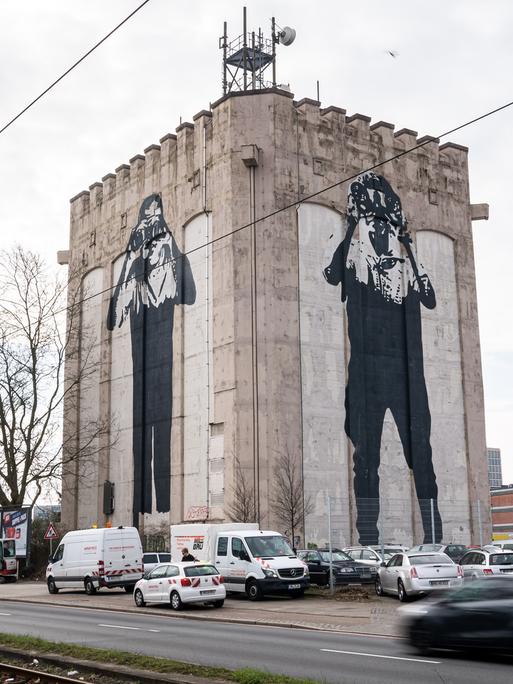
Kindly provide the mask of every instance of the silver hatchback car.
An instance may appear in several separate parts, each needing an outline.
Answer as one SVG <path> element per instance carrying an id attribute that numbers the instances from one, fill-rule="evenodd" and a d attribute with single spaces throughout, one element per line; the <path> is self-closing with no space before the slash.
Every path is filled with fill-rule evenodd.
<path id="1" fill-rule="evenodd" d="M 435 590 L 455 588 L 461 586 L 463 582 L 463 571 L 460 565 L 456 565 L 446 554 L 420 553 L 403 553 L 397 554 L 379 568 L 375 584 L 376 595 L 380 596 L 386 593 L 396 594 L 401 602 L 407 601 L 410 596 L 425 594 Z"/>
<path id="2" fill-rule="evenodd" d="M 465 578 L 472 580 L 488 576 L 499 575 L 508 575 L 513 577 L 513 552 L 509 551 L 503 551 L 499 549 L 491 550 L 487 546 L 488 550 L 484 549 L 470 550 L 460 559 L 460 565 L 462 566 Z"/>

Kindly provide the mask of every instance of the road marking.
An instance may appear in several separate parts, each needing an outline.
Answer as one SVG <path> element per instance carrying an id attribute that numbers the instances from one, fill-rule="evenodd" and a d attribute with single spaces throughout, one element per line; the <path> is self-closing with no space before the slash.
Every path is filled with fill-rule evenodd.
<path id="1" fill-rule="evenodd" d="M 11 616 L 12 614 L 4 612 L 0 612 L 0 615 L 3 616 Z"/>
<path id="2" fill-rule="evenodd" d="M 428 660 L 404 657 L 385 655 L 357 652 L 348 651 L 331 649 L 319 649 L 323 652 L 326 652 L 343 654 L 360 656 L 377 658 L 399 660 L 404 661 L 424 663 L 433 664 L 441 664 L 441 661 Z"/>
<path id="3" fill-rule="evenodd" d="M 119 629 L 141 631 L 156 633 L 160 633 L 160 630 L 154 629 L 146 629 L 137 627 L 108 624 L 100 624 L 97 626 L 116 629 Z"/>

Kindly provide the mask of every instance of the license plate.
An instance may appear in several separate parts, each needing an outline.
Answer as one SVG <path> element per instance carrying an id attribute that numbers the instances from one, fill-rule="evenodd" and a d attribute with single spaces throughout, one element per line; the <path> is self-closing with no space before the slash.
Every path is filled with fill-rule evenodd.
<path id="1" fill-rule="evenodd" d="M 216 590 L 214 589 L 210 590 L 202 590 L 200 591 L 200 595 L 208 595 L 215 594 L 216 592 Z"/>
<path id="2" fill-rule="evenodd" d="M 301 585 L 299 584 L 290 584 L 289 586 L 288 584 L 288 589 L 291 590 L 300 589 L 301 587 Z"/>
<path id="3" fill-rule="evenodd" d="M 430 580 L 430 585 L 435 586 L 445 586 L 449 585 L 449 581 L 447 580 L 432 580 L 431 582 Z"/>

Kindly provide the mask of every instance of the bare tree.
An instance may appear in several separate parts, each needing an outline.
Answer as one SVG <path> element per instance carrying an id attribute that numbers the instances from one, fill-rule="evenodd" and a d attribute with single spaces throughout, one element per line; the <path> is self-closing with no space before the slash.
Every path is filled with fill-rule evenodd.
<path id="1" fill-rule="evenodd" d="M 298 528 L 304 527 L 304 517 L 313 511 L 313 503 L 309 496 L 305 498 L 302 474 L 299 461 L 287 450 L 279 455 L 274 465 L 274 480 L 270 508 L 278 520 L 291 535 L 292 546 L 295 546 L 295 533 Z"/>
<path id="2" fill-rule="evenodd" d="M 256 522 L 257 516 L 254 485 L 252 481 L 249 481 L 238 457 L 234 460 L 234 468 L 235 484 L 232 490 L 232 502 L 227 508 L 227 513 L 230 519 L 235 522 Z"/>
<path id="3" fill-rule="evenodd" d="M 58 487 L 62 468 L 79 459 L 86 461 L 93 458 L 100 441 L 99 436 L 110 427 L 97 421 L 80 426 L 81 436 L 78 444 L 62 444 L 62 417 L 64 401 L 77 396 L 77 390 L 98 368 L 97 362 L 93 362 L 87 344 L 83 345 L 86 331 L 81 335 L 81 349 L 79 355 L 79 341 L 76 334 L 72 334 L 80 315 L 80 274 L 71 274 L 66 281 L 51 277 L 41 257 L 20 247 L 0 252 L 0 505 L 19 505 L 35 502 L 43 490 Z M 65 355 L 67 361 L 75 361 L 76 373 L 64 383 L 63 376 Z M 66 303 L 67 285 L 72 294 Z"/>

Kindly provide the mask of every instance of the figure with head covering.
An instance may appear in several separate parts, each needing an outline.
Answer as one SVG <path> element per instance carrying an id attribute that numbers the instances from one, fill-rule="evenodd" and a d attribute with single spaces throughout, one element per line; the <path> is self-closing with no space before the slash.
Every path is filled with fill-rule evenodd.
<path id="1" fill-rule="evenodd" d="M 193 304 L 196 297 L 195 285 L 188 258 L 179 249 L 165 221 L 161 196 L 153 193 L 141 203 L 137 224 L 132 229 L 121 273 L 110 302 L 107 324 L 110 331 L 130 320 L 133 373 L 133 524 L 139 526 L 139 513 L 151 513 L 154 509 L 151 492 L 155 491 L 155 507 L 158 512 L 168 512 L 170 507 L 171 439 L 172 404 L 173 338 L 174 307 L 178 304 Z"/>
<path id="2" fill-rule="evenodd" d="M 406 461 L 413 474 L 417 496 L 420 501 L 425 541 L 432 541 L 431 511 L 427 500 L 434 499 L 434 536 L 436 543 L 442 539 L 442 524 L 437 503 L 438 493 L 430 443 L 431 419 L 424 375 L 421 318 L 420 305 L 432 310 L 436 305 L 435 292 L 428 276 L 417 262 L 400 199 L 385 178 L 367 171 L 350 184 L 348 193 L 347 232 L 324 273 L 327 283 L 341 286 L 342 301 L 346 302 L 348 329 L 351 350 L 345 400 L 345 430 L 353 444 L 354 491 L 357 510 L 356 523 L 360 544 L 378 544 L 380 446 L 385 412 L 390 409 L 398 430 Z"/>

